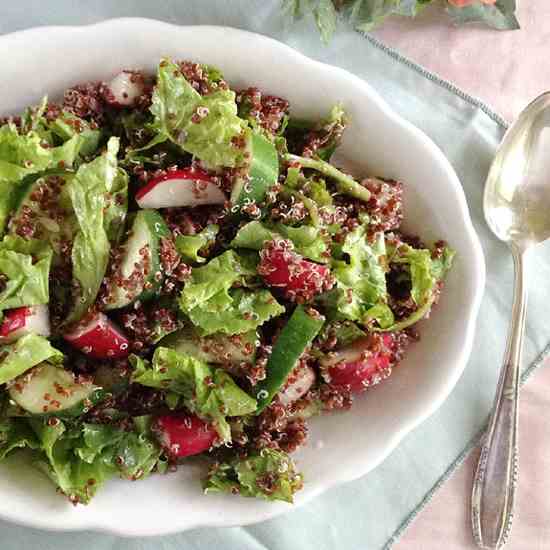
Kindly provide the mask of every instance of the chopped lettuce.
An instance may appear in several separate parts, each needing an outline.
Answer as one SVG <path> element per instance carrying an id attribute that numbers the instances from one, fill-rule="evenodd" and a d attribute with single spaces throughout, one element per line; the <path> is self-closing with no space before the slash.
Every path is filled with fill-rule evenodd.
<path id="1" fill-rule="evenodd" d="M 216 492 L 228 492 L 232 494 L 236 493 L 248 497 L 259 497 L 269 500 L 280 500 L 291 503 L 293 502 L 293 495 L 303 487 L 303 476 L 296 471 L 296 467 L 290 456 L 281 451 L 267 448 L 248 456 L 244 459 L 236 458 L 229 462 L 215 465 L 210 471 L 207 478 L 204 482 L 205 493 Z"/>
<path id="2" fill-rule="evenodd" d="M 321 340 L 324 340 L 328 338 L 335 337 L 337 341 L 337 347 L 340 348 L 346 347 L 355 341 L 366 336 L 366 333 L 357 326 L 357 324 L 351 321 L 346 320 L 342 321 L 334 321 L 326 324 L 321 334 Z"/>
<path id="3" fill-rule="evenodd" d="M 309 121 L 297 119 L 290 119 L 288 123 L 288 128 L 287 135 L 289 139 L 289 148 L 291 152 L 298 154 L 303 155 L 307 152 L 310 157 L 312 152 L 316 157 L 328 162 L 334 152 L 341 142 L 343 134 L 349 122 L 348 117 L 340 104 L 335 104 L 327 116 L 316 123 Z M 312 142 L 314 144 L 313 151 L 311 149 Z"/>
<path id="4" fill-rule="evenodd" d="M 101 131 L 97 129 L 93 129 L 88 122 L 78 117 L 71 113 L 65 111 L 48 126 L 51 132 L 64 142 L 76 139 L 77 145 L 76 144 L 77 154 L 83 157 L 87 157 L 97 151 L 101 137 Z"/>
<path id="5" fill-rule="evenodd" d="M 243 270 L 239 255 L 232 251 L 228 251 L 211 260 L 207 265 L 193 269 L 191 280 L 187 282 L 180 296 L 180 306 L 184 312 L 188 312 L 203 303 L 207 301 L 220 292 L 228 290 L 237 281 L 242 282 L 244 276 L 250 273 Z"/>
<path id="6" fill-rule="evenodd" d="M 14 205 L 14 199 L 22 179 L 27 175 L 41 172 L 51 168 L 57 168 L 62 162 L 65 167 L 72 166 L 78 154 L 78 149 L 75 141 L 69 141 L 58 147 L 52 147 L 50 143 L 44 141 L 36 131 L 32 130 L 25 134 L 20 134 L 15 125 L 8 123 L 0 127 L 0 234 L 4 229 L 8 216 Z"/>
<path id="7" fill-rule="evenodd" d="M 242 162 L 243 149 L 234 143 L 242 137 L 247 138 L 246 122 L 238 117 L 235 92 L 228 89 L 218 88 L 203 97 L 195 90 L 182 74 L 178 66 L 169 60 L 164 58 L 159 65 L 156 85 L 152 99 L 151 111 L 154 117 L 152 127 L 158 134 L 146 148 L 170 139 L 185 151 L 194 155 L 211 167 L 227 166 L 234 167 Z"/>
<path id="8" fill-rule="evenodd" d="M 118 168 L 110 190 L 106 195 L 106 206 L 104 216 L 104 224 L 107 234 L 108 239 L 113 243 L 118 243 L 123 236 L 125 223 L 128 207 L 128 185 L 129 177 L 125 170 Z"/>
<path id="9" fill-rule="evenodd" d="M 437 280 L 443 280 L 451 268 L 456 252 L 449 247 L 445 246 L 442 251 L 441 256 L 431 259 L 431 272 L 433 277 Z"/>
<path id="10" fill-rule="evenodd" d="M 161 453 L 160 447 L 149 436 L 133 431 L 127 431 L 108 425 L 85 424 L 73 426 L 58 419 L 54 423 L 41 419 L 30 419 L 29 422 L 39 441 L 41 451 L 35 453 L 35 465 L 47 475 L 72 502 L 87 504 L 104 482 L 115 475 L 130 479 L 139 479 L 148 475 L 157 464 Z"/>
<path id="11" fill-rule="evenodd" d="M 264 289 L 252 291 L 252 290 L 235 289 L 228 291 L 221 291 L 199 306 L 188 312 L 189 317 L 193 324 L 199 327 L 204 336 L 218 332 L 223 332 L 227 334 L 240 334 L 257 328 L 271 318 L 280 315 L 285 311 L 284 307 L 277 302 L 269 290 Z"/>
<path id="12" fill-rule="evenodd" d="M 0 272 L 5 279 L 4 289 L 0 293 L 0 311 L 17 307 L 44 304 L 49 302 L 49 273 L 53 252 L 47 243 L 37 240 L 26 240 L 17 236 L 5 236 L 0 243 Z"/>
<path id="13" fill-rule="evenodd" d="M 411 283 L 411 297 L 418 307 L 409 316 L 394 323 L 383 324 L 379 323 L 380 329 L 386 331 L 398 331 L 406 328 L 421 320 L 429 314 L 436 294 L 435 290 L 437 283 L 443 280 L 451 267 L 455 253 L 451 248 L 444 247 L 439 257 L 432 258 L 432 252 L 427 249 L 416 249 L 406 244 L 402 244 L 392 252 L 390 259 L 391 263 L 403 264 L 408 266 Z"/>
<path id="14" fill-rule="evenodd" d="M 40 444 L 31 428 L 26 420 L 22 418 L 3 418 L 0 422 L 0 461 L 5 459 L 8 454 L 17 449 L 22 448 L 29 448 L 34 449 L 38 448 Z"/>
<path id="15" fill-rule="evenodd" d="M 14 124 L 6 124 L 0 127 L 0 180 L 16 182 L 26 175 L 57 167 L 57 163 L 64 157 L 59 148 L 51 148 L 50 143 L 44 143 L 40 135 L 33 131 L 26 134 L 20 134 Z"/>
<path id="16" fill-rule="evenodd" d="M 80 295 L 75 304 L 69 318 L 69 322 L 77 321 L 82 317 L 95 300 L 106 271 L 109 257 L 110 245 L 107 231 L 106 222 L 112 223 L 114 218 L 105 212 L 107 205 L 107 194 L 112 192 L 116 181 L 120 179 L 120 173 L 117 167 L 117 154 L 119 146 L 118 138 L 113 137 L 109 140 L 106 152 L 89 163 L 82 165 L 70 183 L 69 192 L 73 208 L 77 218 L 79 228 L 74 240 L 72 251 L 73 276 L 79 286 Z"/>
<path id="17" fill-rule="evenodd" d="M 277 223 L 270 225 L 257 221 L 252 221 L 240 228 L 230 245 L 234 248 L 244 248 L 256 250 L 260 250 L 265 242 L 280 238 L 291 240 L 295 247 L 296 252 L 305 257 L 321 263 L 326 263 L 330 256 L 327 244 L 322 237 L 318 228 L 308 225 L 304 225 L 297 227 L 288 226 L 281 223 Z"/>
<path id="18" fill-rule="evenodd" d="M 204 263 L 206 258 L 198 254 L 201 250 L 206 249 L 212 244 L 213 244 L 219 231 L 219 226 L 215 224 L 209 224 L 202 231 L 194 235 L 179 235 L 176 237 L 175 244 L 178 251 L 184 261 L 187 262 Z"/>
<path id="19" fill-rule="evenodd" d="M 408 265 L 411 279 L 411 296 L 416 305 L 422 305 L 430 296 L 435 282 L 435 278 L 432 272 L 431 251 L 426 249 L 416 249 L 406 245 L 402 245 L 399 249 L 404 251 L 396 255 L 392 259 L 393 263 Z"/>
<path id="20" fill-rule="evenodd" d="M 204 335 L 220 332 L 236 334 L 255 329 L 269 319 L 283 313 L 284 309 L 275 299 L 269 291 L 264 289 L 255 291 L 241 288 L 231 289 L 235 284 L 244 285 L 247 276 L 254 275 L 255 271 L 249 267 L 244 259 L 233 251 L 228 251 L 212 260 L 205 266 L 193 269 L 191 279 L 182 290 L 179 301 L 181 310 L 186 314 L 195 326 L 199 327 Z"/>
<path id="21" fill-rule="evenodd" d="M 50 342 L 44 337 L 34 334 L 29 334 L 20 338 L 15 342 L 0 347 L 0 354 L 3 358 L 0 362 L 0 384 L 3 384 L 14 379 L 40 363 L 47 361 L 58 363 L 62 362 L 64 356 L 61 352 L 51 346 Z"/>
<path id="22" fill-rule="evenodd" d="M 386 253 L 384 235 L 383 233 L 377 234 L 373 242 L 369 243 L 366 237 L 366 226 L 360 226 L 347 234 L 341 249 L 342 259 L 333 261 L 333 274 L 336 280 L 336 287 L 324 296 L 328 306 L 336 310 L 338 316 L 351 320 L 362 321 L 372 306 L 385 303 L 387 299 L 387 293 L 384 262 Z"/>
<path id="23" fill-rule="evenodd" d="M 315 158 L 303 157 L 291 154 L 284 154 L 284 160 L 289 163 L 298 164 L 303 168 L 312 169 L 333 180 L 341 193 L 366 202 L 369 201 L 371 195 L 369 190 L 349 176 L 323 160 Z"/>
<path id="24" fill-rule="evenodd" d="M 237 386 L 231 377 L 222 369 L 214 369 L 207 364 L 186 354 L 162 347 L 157 347 L 151 363 L 133 355 L 130 360 L 135 369 L 132 376 L 132 382 L 154 388 L 163 389 L 182 396 L 185 407 L 207 421 L 212 422 L 222 441 L 227 442 L 231 440 L 231 433 L 226 417 L 245 415 L 256 411 L 256 401 Z"/>
<path id="25" fill-rule="evenodd" d="M 395 320 L 393 312 L 387 304 L 383 303 L 379 303 L 374 306 L 368 309 L 365 314 L 362 320 L 363 323 L 367 324 L 369 321 L 374 320 L 380 328 L 387 328 L 392 326 Z"/>
<path id="26" fill-rule="evenodd" d="M 148 475 L 157 464 L 160 454 L 160 449 L 154 442 L 152 437 L 134 432 L 125 431 L 112 425 L 84 424 L 82 430 L 82 445 L 75 448 L 75 454 L 86 462 L 92 463 L 108 449 L 117 459 L 116 465 L 121 476 L 128 479 L 137 479 Z"/>
<path id="27" fill-rule="evenodd" d="M 100 132 L 89 127 L 88 123 L 74 116 L 65 113 L 57 119 L 44 131 L 39 130 L 37 119 L 29 123 L 29 130 L 25 133 L 20 133 L 15 125 L 9 123 L 0 127 L 0 181 L 16 182 L 26 175 L 36 173 L 61 166 L 65 168 L 74 166 L 81 155 L 89 155 L 96 150 L 99 142 Z M 41 126 L 46 125 L 45 121 Z"/>

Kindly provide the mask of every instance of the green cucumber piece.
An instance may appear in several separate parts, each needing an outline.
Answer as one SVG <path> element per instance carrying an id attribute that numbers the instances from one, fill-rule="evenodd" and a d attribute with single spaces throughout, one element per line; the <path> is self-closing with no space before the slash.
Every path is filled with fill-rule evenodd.
<path id="1" fill-rule="evenodd" d="M 154 298 L 162 286 L 162 277 L 157 274 L 162 273 L 160 257 L 161 247 L 161 239 L 169 236 L 170 232 L 162 216 L 156 210 L 141 210 L 135 215 L 129 236 L 124 246 L 124 252 L 119 273 L 124 279 L 129 279 L 137 269 L 141 269 L 142 281 L 131 293 L 122 287 L 113 285 L 113 294 L 106 309 L 116 309 L 124 307 L 138 299 L 144 301 Z M 148 259 L 149 267 L 148 271 L 144 274 L 143 259 Z M 145 249 L 145 257 L 139 252 Z M 142 267 L 136 268 L 136 264 Z"/>
<path id="2" fill-rule="evenodd" d="M 106 396 L 103 389 L 88 381 L 84 382 L 77 379 L 74 373 L 49 363 L 44 362 L 16 379 L 10 385 L 8 397 L 24 410 L 35 415 L 50 415 L 70 417 L 81 416 Z"/>
<path id="3" fill-rule="evenodd" d="M 247 202 L 254 202 L 260 205 L 264 200 L 267 192 L 273 185 L 277 183 L 279 172 L 278 154 L 274 145 L 262 135 L 256 133 L 252 133 L 250 141 L 250 150 L 252 158 L 249 174 L 250 179 L 246 183 L 240 179 L 234 186 L 231 195 L 231 204 L 240 207 L 244 206 Z"/>
<path id="4" fill-rule="evenodd" d="M 184 353 L 207 363 L 237 365 L 243 363 L 253 363 L 255 359 L 257 335 L 255 331 L 251 331 L 234 336 L 230 336 L 220 333 L 202 337 L 191 329 L 186 328 L 164 338 L 158 345 L 170 348 L 180 353 Z"/>
<path id="5" fill-rule="evenodd" d="M 274 396 L 284 385 L 288 376 L 294 368 L 303 353 L 320 331 L 325 321 L 324 317 L 319 314 L 311 315 L 303 306 L 298 305 L 278 337 L 274 345 L 266 366 L 266 378 L 254 387 L 258 403 L 257 414 L 270 404 Z"/>

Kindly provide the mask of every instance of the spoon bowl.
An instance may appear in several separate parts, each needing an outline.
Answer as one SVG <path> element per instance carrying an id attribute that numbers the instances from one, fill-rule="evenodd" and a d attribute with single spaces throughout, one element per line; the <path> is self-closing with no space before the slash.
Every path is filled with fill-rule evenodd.
<path id="1" fill-rule="evenodd" d="M 550 156 L 550 92 L 546 92 L 530 103 L 507 132 L 498 150 L 487 178 L 484 195 L 484 209 L 486 221 L 493 232 L 500 240 L 507 242 L 514 242 L 525 248 L 550 238 Z"/>

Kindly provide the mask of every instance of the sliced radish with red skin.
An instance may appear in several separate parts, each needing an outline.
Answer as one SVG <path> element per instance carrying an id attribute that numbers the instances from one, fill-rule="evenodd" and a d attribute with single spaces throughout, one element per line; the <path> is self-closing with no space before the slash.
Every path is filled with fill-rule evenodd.
<path id="1" fill-rule="evenodd" d="M 217 433 L 213 427 L 200 419 L 196 415 L 188 414 L 175 414 L 171 415 L 165 415 L 157 417 L 153 423 L 152 430 L 168 456 L 172 458 L 181 458 L 194 455 L 199 454 L 208 450 L 213 446 L 217 439 Z"/>
<path id="2" fill-rule="evenodd" d="M 22 307 L 9 310 L 4 313 L 4 318 L 0 327 L 0 342 L 7 343 L 14 341 L 27 334 L 35 334 L 47 337 L 50 336 L 50 327 L 48 306 L 44 305 Z"/>
<path id="3" fill-rule="evenodd" d="M 330 380 L 330 385 L 340 387 L 347 387 L 354 392 L 360 392 L 371 386 L 376 385 L 391 374 L 391 364 L 393 345 L 393 338 L 386 333 L 382 338 L 382 348 L 376 351 L 371 351 L 373 343 L 371 338 L 360 339 L 348 347 L 331 354 L 321 362 L 323 366 L 328 367 L 328 373 Z"/>
<path id="4" fill-rule="evenodd" d="M 73 332 L 65 334 L 64 337 L 71 345 L 89 356 L 100 359 L 115 359 L 127 357 L 129 353 L 129 341 L 122 331 L 103 313 L 98 313 L 89 321 L 83 325 L 78 326 Z"/>
<path id="5" fill-rule="evenodd" d="M 195 207 L 193 206 L 224 204 L 227 197 L 210 175 L 203 171 L 195 168 L 188 168 L 167 173 L 166 175 L 151 180 L 136 193 L 136 200 L 140 208 L 150 208 L 154 209 L 176 207 Z"/>
<path id="6" fill-rule="evenodd" d="M 279 393 L 279 400 L 285 406 L 296 401 L 306 394 L 315 382 L 315 371 L 309 366 L 305 366 L 299 370 L 296 374 L 292 373 L 289 377 L 287 384 Z"/>
<path id="7" fill-rule="evenodd" d="M 264 244 L 264 248 L 260 252 L 260 262 L 258 266 L 258 271 L 267 285 L 280 289 L 288 299 L 298 302 L 309 301 L 316 295 L 329 290 L 334 284 L 334 279 L 328 267 L 305 259 L 295 252 L 292 242 L 282 239 L 276 239 Z"/>
<path id="8" fill-rule="evenodd" d="M 145 92 L 145 85 L 143 76 L 140 72 L 124 70 L 117 75 L 103 87 L 103 96 L 106 102 L 114 106 L 123 107 L 133 106 L 138 98 Z"/>

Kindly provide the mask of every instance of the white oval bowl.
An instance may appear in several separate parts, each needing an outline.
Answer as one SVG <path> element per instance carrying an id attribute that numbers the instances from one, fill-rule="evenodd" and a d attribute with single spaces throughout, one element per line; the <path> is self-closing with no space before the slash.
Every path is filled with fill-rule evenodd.
<path id="1" fill-rule="evenodd" d="M 287 98 L 295 115 L 312 119 L 325 114 L 336 103 L 340 101 L 353 120 L 341 149 L 344 156 L 366 173 L 399 179 L 405 182 L 405 227 L 425 240 L 446 239 L 458 254 L 440 303 L 429 320 L 421 324 L 422 341 L 411 348 L 405 360 L 388 381 L 357 399 L 351 411 L 312 419 L 308 444 L 294 455 L 306 481 L 304 489 L 296 495 L 296 507 L 334 486 L 361 477 L 379 464 L 411 430 L 433 413 L 450 393 L 464 369 L 469 356 L 484 285 L 485 270 L 481 246 L 473 228 L 463 191 L 455 172 L 438 147 L 421 131 L 395 114 L 366 82 L 339 68 L 316 62 L 270 38 L 238 30 L 219 27 L 180 27 L 147 19 L 120 19 L 83 27 L 54 27 L 29 30 L 0 38 L 2 74 L 0 81 L 0 115 L 17 113 L 46 94 L 55 98 L 71 85 L 92 80 L 108 80 L 124 68 L 141 68 L 152 72 L 162 55 L 212 64 L 221 68 L 233 89 L 253 85 L 267 92 Z M 69 530 L 93 529 L 126 536 L 161 535 L 203 526 L 235 526 L 261 521 L 292 510 L 293 506 L 225 495 L 202 495 L 200 481 L 202 467 L 194 463 L 168 476 L 154 476 L 138 483 L 116 480 L 108 483 L 88 507 L 74 507 L 57 494 L 48 480 L 16 457 L 0 466 L 0 518 L 44 529 Z"/>

